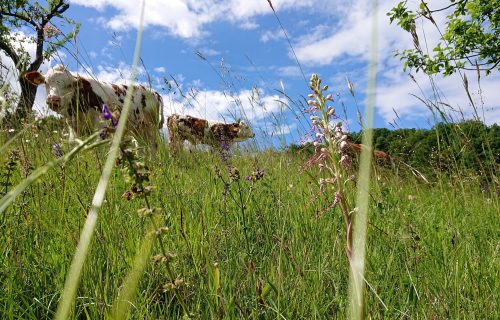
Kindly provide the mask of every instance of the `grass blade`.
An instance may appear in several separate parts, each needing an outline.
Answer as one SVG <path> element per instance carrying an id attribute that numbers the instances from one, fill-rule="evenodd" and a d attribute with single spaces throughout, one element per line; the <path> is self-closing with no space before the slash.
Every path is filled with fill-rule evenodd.
<path id="1" fill-rule="evenodd" d="M 350 319 L 364 319 L 364 280 L 366 249 L 366 239 L 369 205 L 369 193 L 371 169 L 373 134 L 373 127 L 374 109 L 376 98 L 377 47 L 377 0 L 372 0 L 372 30 L 370 56 L 368 75 L 367 100 L 365 111 L 365 122 L 362 143 L 368 148 L 362 148 L 360 158 L 358 189 L 356 202 L 358 210 L 354 218 L 353 233 L 353 247 L 351 265 L 351 271 L 349 285 L 349 313 Z"/>
<path id="2" fill-rule="evenodd" d="M 151 223 L 147 229 L 148 231 L 134 259 L 132 267 L 127 276 L 117 298 L 116 298 L 112 308 L 112 313 L 109 319 L 127 319 L 127 318 L 133 298 L 135 290 L 146 266 L 147 261 L 151 251 L 155 239 L 154 232 L 154 225 Z"/>
<path id="3" fill-rule="evenodd" d="M 110 176 L 118 154 L 119 147 L 125 128 L 129 113 L 133 90 L 137 66 L 139 59 L 140 48 L 142 40 L 142 30 L 145 2 L 143 1 L 142 5 L 141 18 L 138 30 L 130 80 L 131 84 L 128 88 L 123 108 L 115 135 L 98 184 L 95 191 L 90 211 L 85 222 L 75 254 L 68 273 L 66 279 L 61 298 L 56 313 L 55 319 L 67 319 L 70 315 L 71 308 L 81 276 L 81 272 L 88 252 L 90 247 L 90 242 L 94 232 L 98 213 L 103 203 Z"/>

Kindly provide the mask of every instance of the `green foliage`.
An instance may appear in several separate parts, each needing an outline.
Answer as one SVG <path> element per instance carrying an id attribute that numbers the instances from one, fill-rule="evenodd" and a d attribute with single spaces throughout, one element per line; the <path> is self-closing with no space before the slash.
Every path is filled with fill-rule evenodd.
<path id="1" fill-rule="evenodd" d="M 489 127 L 479 121 L 472 120 L 459 123 L 440 123 L 431 129 L 405 129 L 389 130 L 384 128 L 380 129 L 374 129 L 374 145 L 376 149 L 385 151 L 395 158 L 413 166 L 427 173 L 445 172 L 453 173 L 466 171 L 487 176 L 496 171 L 500 163 L 500 128 L 496 123 Z M 352 140 L 357 143 L 361 142 L 360 132 L 351 134 Z"/>
<path id="2" fill-rule="evenodd" d="M 397 53 L 405 62 L 404 67 L 423 71 L 428 74 L 442 73 L 445 75 L 449 75 L 461 69 L 483 70 L 487 74 L 500 69 L 500 8 L 500 0 L 450 0 L 450 4 L 442 8 L 431 10 L 423 0 L 415 12 L 408 8 L 407 1 L 401 2 L 387 14 L 390 18 L 390 22 L 397 21 L 398 26 L 411 33 L 415 48 L 401 51 Z M 441 34 L 440 41 L 434 48 L 430 48 L 433 53 L 429 54 L 426 50 L 421 48 L 419 39 L 416 30 L 416 20 L 428 21 L 437 27 L 434 13 L 444 10 L 451 12 L 446 17 L 446 29 Z"/>
<path id="3" fill-rule="evenodd" d="M 40 119 L 38 120 L 37 125 L 40 129 L 42 129 L 47 132 L 54 132 L 52 131 L 62 132 L 65 130 L 67 130 L 67 126 L 64 120 L 60 117 L 57 117 L 52 115 Z"/>

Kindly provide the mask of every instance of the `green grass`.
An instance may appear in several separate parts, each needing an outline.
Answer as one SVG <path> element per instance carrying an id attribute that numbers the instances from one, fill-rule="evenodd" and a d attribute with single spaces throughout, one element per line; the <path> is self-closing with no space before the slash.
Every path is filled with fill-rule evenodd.
<path id="1" fill-rule="evenodd" d="M 161 237 L 166 250 L 178 255 L 171 265 L 175 277 L 183 280 L 177 291 L 194 318 L 307 318 L 346 318 L 349 266 L 345 254 L 345 226 L 339 208 L 326 210 L 334 195 L 316 197 L 318 173 L 315 169 L 303 172 L 307 154 L 266 151 L 257 153 L 239 152 L 230 160 L 240 173 L 240 179 L 232 182 L 224 200 L 224 181 L 229 181 L 227 169 L 216 153 L 183 153 L 170 158 L 166 149 L 162 148 L 151 164 L 151 183 L 155 188 L 149 198 L 150 206 L 162 208 L 161 223 L 170 230 Z M 498 222 L 500 207 L 497 195 L 482 193 L 478 182 L 465 176 L 454 182 L 443 179 L 428 184 L 420 183 L 409 174 L 397 176 L 389 170 L 378 168 L 372 183 L 368 231 L 366 273 L 366 314 L 373 318 L 402 319 L 499 319 L 500 270 L 498 258 L 500 226 Z M 56 166 L 41 179 L 27 188 L 0 216 L 0 314 L 2 319 L 53 319 L 65 280 L 108 150 L 102 147 L 79 154 L 63 167 Z M 72 312 L 72 318 L 96 319 L 108 317 L 149 228 L 149 220 L 139 217 L 137 210 L 146 206 L 143 199 L 124 200 L 121 195 L 130 187 L 117 168 L 112 174 L 105 202 L 100 211 L 94 236 Z M 164 264 L 153 264 L 149 257 L 131 305 L 131 319 L 180 318 L 183 312 L 174 291 L 164 291 L 162 286 L 171 281 Z M 40 132 L 38 137 L 26 131 L 1 156 L 1 190 L 11 189 L 32 170 L 53 159 L 51 144 L 59 139 L 58 134 Z M 12 149 L 18 150 L 19 159 L 8 179 L 12 185 L 5 187 L 7 157 Z M 265 171 L 264 179 L 252 183 L 243 178 L 258 168 Z M 160 254 L 161 248 L 156 241 L 151 255 Z"/>

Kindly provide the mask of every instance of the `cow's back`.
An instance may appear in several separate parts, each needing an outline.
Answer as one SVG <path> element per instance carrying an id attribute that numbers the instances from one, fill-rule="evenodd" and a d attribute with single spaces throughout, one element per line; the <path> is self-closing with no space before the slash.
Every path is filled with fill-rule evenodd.
<path id="1" fill-rule="evenodd" d="M 149 139 L 158 134 L 157 130 L 163 126 L 163 103 L 161 97 L 158 92 L 140 85 L 134 85 L 130 103 L 130 110 L 128 118 L 127 128 L 131 130 L 142 138 Z M 131 86 L 124 84 L 117 84 L 102 82 L 91 79 L 91 83 L 94 93 L 102 99 L 111 110 L 115 110 L 122 112 L 125 103 L 127 92 Z"/>

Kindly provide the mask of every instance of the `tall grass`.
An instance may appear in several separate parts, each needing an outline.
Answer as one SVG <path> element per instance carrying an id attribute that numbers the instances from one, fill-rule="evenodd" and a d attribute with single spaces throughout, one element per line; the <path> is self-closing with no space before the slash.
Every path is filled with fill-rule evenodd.
<path id="1" fill-rule="evenodd" d="M 243 179 L 258 167 L 265 170 L 264 178 L 254 183 L 244 180 L 231 183 L 224 201 L 225 186 L 216 171 L 228 182 L 226 168 L 216 155 L 201 153 L 194 157 L 186 153 L 174 158 L 162 156 L 151 164 L 151 182 L 156 191 L 151 194 L 150 204 L 165 209 L 161 219 L 170 230 L 163 237 L 167 252 L 177 252 L 177 259 L 172 263 L 173 273 L 187 284 L 179 289 L 190 313 L 199 318 L 250 318 L 260 316 L 268 318 L 346 318 L 348 302 L 347 297 L 349 266 L 344 250 L 345 231 L 338 207 L 328 212 L 326 199 L 316 199 L 318 174 L 299 174 L 307 156 L 282 152 L 266 152 L 255 155 L 237 154 L 232 161 Z M 483 194 L 473 181 L 463 181 L 469 192 L 464 194 L 450 179 L 426 185 L 410 178 L 399 178 L 388 171 L 378 170 L 380 177 L 372 182 L 367 242 L 366 278 L 370 286 L 365 293 L 366 315 L 375 318 L 497 318 L 500 269 L 498 265 L 498 227 L 495 223 L 500 208 L 499 199 L 492 194 Z M 5 211 L 0 220 L 2 254 L 0 312 L 3 318 L 52 318 L 78 239 L 91 197 L 88 191 L 99 179 L 99 163 L 107 150 L 99 150 L 97 157 L 81 153 L 63 168 L 52 170 Z M 103 318 L 110 312 L 141 247 L 150 226 L 135 213 L 142 205 L 135 201 L 125 201 L 121 196 L 129 185 L 120 174 L 112 174 L 104 205 L 100 212 L 92 245 L 82 271 L 82 278 L 71 313 L 71 318 Z M 147 262 L 134 291 L 137 296 L 128 303 L 132 318 L 178 318 L 184 313 L 175 294 L 162 288 L 170 281 L 166 276 L 165 266 Z M 49 142 L 29 146 L 27 156 L 35 167 L 51 155 L 42 150 L 50 148 Z M 13 176 L 13 183 L 22 178 L 23 153 Z M 240 193 L 246 199 L 245 224 L 241 212 Z M 62 195 L 66 194 L 64 208 L 60 208 Z M 151 250 L 159 251 L 158 243 Z M 61 180 L 64 169 L 65 183 Z"/>

